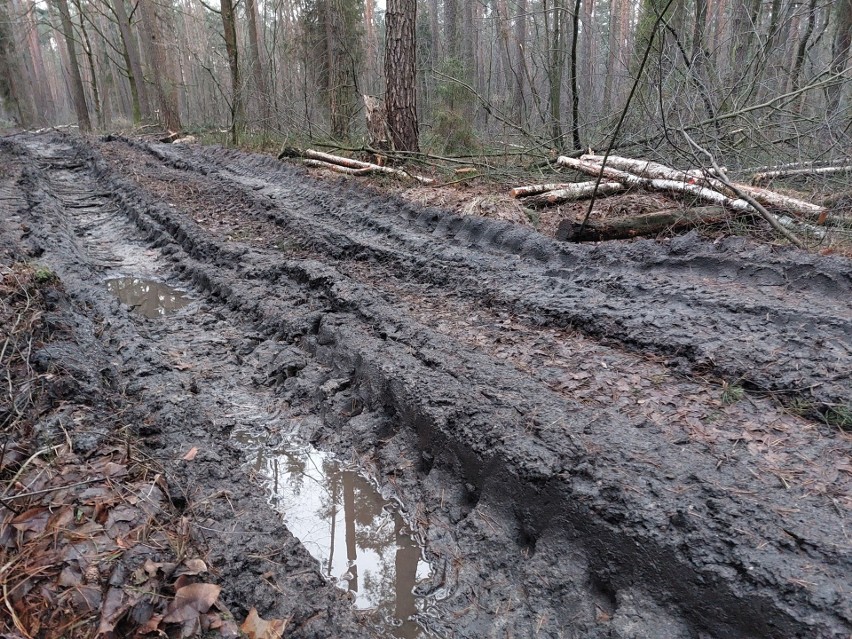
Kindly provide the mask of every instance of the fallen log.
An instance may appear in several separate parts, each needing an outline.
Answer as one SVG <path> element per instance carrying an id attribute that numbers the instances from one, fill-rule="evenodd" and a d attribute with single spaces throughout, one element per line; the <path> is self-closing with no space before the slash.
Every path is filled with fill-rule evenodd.
<path id="1" fill-rule="evenodd" d="M 564 189 L 572 186 L 576 183 L 552 183 L 550 184 L 544 184 L 530 185 L 512 188 L 509 193 L 512 198 L 522 198 L 534 195 L 538 195 L 550 191 Z"/>
<path id="2" fill-rule="evenodd" d="M 556 232 L 556 239 L 562 241 L 595 241 L 614 240 L 658 234 L 667 231 L 676 231 L 703 225 L 712 225 L 730 221 L 735 215 L 722 206 L 708 206 L 682 209 L 666 209 L 633 216 L 605 219 L 583 225 L 571 219 L 561 220 Z"/>
<path id="3" fill-rule="evenodd" d="M 816 168 L 789 169 L 763 172 L 754 174 L 751 179 L 752 185 L 762 184 L 777 178 L 783 178 L 801 176 L 811 176 L 830 175 L 840 173 L 847 173 L 852 172 L 852 165 L 846 165 L 842 166 L 831 166 Z"/>
<path id="4" fill-rule="evenodd" d="M 617 169 L 631 172 L 642 177 L 654 179 L 667 179 L 680 180 L 709 187 L 731 198 L 738 198 L 737 193 L 721 180 L 707 175 L 700 168 L 684 171 L 653 162 L 616 156 L 610 156 L 607 160 L 607 166 Z M 825 207 L 784 195 L 759 187 L 734 183 L 736 189 L 747 194 L 763 205 L 782 210 L 807 219 L 818 224 L 822 224 L 828 212 Z M 584 155 L 579 159 L 600 164 L 604 156 Z"/>
<path id="5" fill-rule="evenodd" d="M 576 159 L 565 156 L 560 156 L 556 163 L 596 177 L 600 175 L 610 180 L 620 182 L 626 185 L 666 192 L 677 192 L 690 194 L 716 205 L 723 206 L 745 213 L 755 213 L 756 211 L 749 203 L 740 198 L 732 198 L 712 189 L 680 180 L 643 177 L 607 166 L 602 168 L 600 164 Z"/>
<path id="6" fill-rule="evenodd" d="M 706 175 L 704 171 L 700 169 L 679 170 L 656 162 L 610 155 L 606 162 L 607 166 L 621 170 L 629 171 L 641 176 L 653 179 L 670 179 L 686 181 L 702 178 Z M 604 156 L 592 154 L 585 154 L 578 159 L 598 164 L 603 162 Z"/>
<path id="7" fill-rule="evenodd" d="M 525 206 L 549 206 L 564 202 L 575 201 L 591 197 L 595 192 L 595 181 L 583 182 L 563 185 L 563 188 L 556 188 L 539 194 L 526 197 L 522 200 Z M 602 182 L 597 189 L 597 195 L 603 196 L 626 192 L 630 188 L 619 182 Z"/>
<path id="8" fill-rule="evenodd" d="M 318 168 L 324 168 L 336 172 L 350 175 L 365 176 L 373 170 L 367 167 L 358 168 L 343 166 L 325 161 L 305 158 L 302 162 L 307 166 Z"/>
<path id="9" fill-rule="evenodd" d="M 433 179 L 415 175 L 403 170 L 330 154 L 310 149 L 306 149 L 298 153 L 304 160 L 307 166 L 319 166 L 342 173 L 354 175 L 365 175 L 372 172 L 388 174 L 407 179 L 413 179 L 423 184 L 433 184 Z M 284 157 L 293 157 L 297 149 L 286 148 L 279 154 L 279 158 Z M 354 169 L 354 171 L 339 170 L 344 169 Z M 312 162 L 320 162 L 324 164 L 316 164 Z M 338 165 L 339 169 L 331 168 Z"/>

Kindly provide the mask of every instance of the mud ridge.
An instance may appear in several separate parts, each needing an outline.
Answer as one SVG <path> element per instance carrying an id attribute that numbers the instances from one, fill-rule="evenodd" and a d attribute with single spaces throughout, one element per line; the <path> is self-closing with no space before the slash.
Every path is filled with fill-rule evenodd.
<path id="1" fill-rule="evenodd" d="M 446 409 L 436 414 L 434 404 L 449 406 L 470 406 L 482 401 L 467 390 L 476 378 L 470 371 L 477 371 L 484 379 L 480 383 L 484 387 L 498 387 L 504 394 L 506 385 L 519 392 L 506 397 L 506 403 L 522 414 L 537 410 L 543 422 L 549 417 L 560 422 L 560 415 L 570 411 L 556 401 L 553 409 L 545 405 L 540 390 L 524 389 L 522 379 L 498 385 L 493 378 L 508 377 L 506 371 L 495 372 L 490 380 L 483 372 L 490 366 L 487 362 L 471 361 L 450 365 L 449 347 L 438 357 L 420 352 L 419 362 L 392 350 L 393 344 L 371 342 L 367 334 L 350 334 L 353 323 L 344 318 L 338 319 L 336 329 L 328 329 L 332 317 L 327 311 L 322 317 L 322 325 L 317 329 L 316 346 L 307 348 L 323 363 L 341 368 L 340 361 L 355 361 L 353 372 L 344 366 L 341 371 L 352 378 L 352 386 L 357 389 L 379 389 L 358 396 L 368 406 L 387 406 L 389 399 L 397 420 L 414 424 L 417 444 L 429 457 L 434 457 L 434 451 L 456 451 L 447 459 L 430 462 L 443 466 L 450 475 L 463 477 L 480 499 L 483 493 L 497 495 L 520 492 L 525 498 L 520 503 L 549 503 L 548 511 L 531 508 L 520 516 L 519 527 L 527 531 L 524 536 L 533 541 L 539 533 L 536 528 L 547 528 L 547 523 L 559 511 L 568 522 L 591 520 L 589 511 L 571 513 L 573 499 L 585 489 L 575 484 L 569 492 L 561 482 L 555 482 L 557 487 L 523 493 L 543 477 L 550 483 L 565 469 L 583 467 L 585 460 L 580 456 L 556 461 L 549 449 L 525 451 L 532 459 L 522 461 L 522 470 L 507 467 L 511 465 L 500 452 L 504 443 L 485 438 L 481 434 L 492 423 L 509 421 L 520 422 L 519 416 L 510 417 L 492 408 L 497 414 L 477 415 L 482 409 L 472 414 L 446 414 Z M 354 309 L 367 320 L 380 327 L 394 326 L 396 334 L 402 333 L 399 322 L 377 313 L 373 304 L 366 301 L 373 297 L 367 292 L 357 291 L 343 298 L 342 293 L 352 290 L 353 284 L 344 280 L 333 270 L 318 264 L 293 263 L 280 267 L 291 276 L 315 289 L 323 290 L 325 298 L 333 303 L 330 310 L 343 311 Z M 573 530 L 568 536 L 602 538 L 606 547 L 616 547 L 623 544 L 620 534 L 602 530 L 582 531 Z M 411 378 L 410 386 L 414 388 L 438 389 L 451 394 L 451 398 L 429 398 L 430 408 L 423 398 L 414 396 L 399 380 Z M 430 361 L 440 363 L 441 372 L 435 375 L 434 381 L 424 382 L 422 370 L 413 375 L 406 375 L 405 370 L 425 363 L 428 371 Z M 709 619 L 724 619 L 718 608 L 709 613 L 701 613 L 702 601 L 706 603 L 706 591 L 700 591 L 700 595 L 686 606 Z M 615 563 L 626 565 L 643 565 L 640 557 L 628 555 L 621 557 L 612 557 Z M 453 387 L 445 372 L 465 371 L 467 379 Z M 299 337 L 304 326 L 293 327 L 284 325 L 278 330 L 289 338 Z M 523 400 L 524 391 L 536 394 L 537 406 L 533 407 Z M 672 557 L 649 562 L 657 567 L 662 564 L 677 565 Z M 247 299 L 231 302 L 232 306 L 240 308 L 251 307 Z M 397 369 L 381 374 L 390 362 L 403 362 Z M 689 580 L 693 568 L 682 569 L 683 576 L 673 578 Z M 581 415 L 579 419 L 594 423 L 600 416 Z M 616 487 L 624 484 L 608 478 L 619 497 L 623 491 Z M 645 560 L 650 556 L 646 539 L 637 546 L 644 548 Z M 382 361 L 370 361 L 369 353 L 382 353 Z M 653 575 L 653 579 L 672 582 L 673 576 Z M 695 590 L 695 584 L 680 583 L 685 590 Z M 768 608 L 751 600 L 748 605 L 753 608 Z M 499 507 L 511 513 L 518 505 Z M 613 513 L 612 503 L 599 511 Z M 357 345 L 358 356 L 351 356 L 352 345 Z M 618 417 L 608 415 L 604 418 L 618 423 Z M 543 468 L 534 468 L 543 461 L 551 463 Z M 213 284 L 213 290 L 222 291 L 226 287 Z M 424 342 L 441 341 L 430 335 Z M 418 332 L 420 327 L 409 327 L 410 333 Z M 727 584 L 715 584 L 715 588 L 726 589 Z M 722 605 L 720 609 L 730 609 L 730 601 Z M 569 494 L 567 501 L 556 496 Z M 264 317 L 263 322 L 268 326 L 271 320 Z M 240 294 L 235 290 L 231 290 L 232 297 Z M 323 355 L 333 343 L 330 354 Z M 272 282 L 278 282 L 277 276 L 272 275 Z M 618 521 L 619 514 L 611 517 Z M 706 497 L 712 498 L 712 490 Z M 574 484 L 582 483 L 575 479 Z"/>
<path id="2" fill-rule="evenodd" d="M 350 278 L 333 264 L 341 255 L 394 263 L 398 278 L 413 277 L 475 297 L 490 285 L 493 304 L 522 309 L 549 323 L 583 324 L 589 336 L 611 331 L 619 343 L 686 355 L 701 366 L 708 348 L 698 331 L 683 336 L 669 323 L 644 343 L 649 318 L 631 319 L 630 303 L 636 310 L 666 295 L 648 285 L 657 281 L 682 318 L 702 318 L 710 306 L 719 311 L 710 322 L 732 332 L 723 317 L 774 309 L 791 319 L 794 311 L 762 294 L 701 288 L 691 268 L 685 284 L 677 282 L 678 261 L 644 246 L 624 250 L 623 261 L 591 250 L 562 247 L 512 228 L 408 207 L 399 213 L 394 202 L 371 206 L 369 195 L 347 193 L 345 210 L 319 187 L 269 160 L 228 151 L 156 151 L 178 168 L 191 168 L 264 196 L 276 196 L 265 212 L 277 223 L 330 254 L 330 261 L 284 259 L 270 251 L 225 246 L 180 210 L 159 203 L 117 173 L 84 142 L 74 141 L 76 155 L 88 158 L 100 192 L 110 192 L 118 212 L 132 221 L 174 270 L 237 321 L 250 321 L 271 344 L 295 346 L 308 358 L 276 391 L 291 405 L 319 417 L 305 427 L 314 440 L 332 448 L 353 449 L 373 460 L 382 477 L 422 519 L 428 547 L 454 594 L 441 605 L 456 621 L 432 619 L 433 631 L 448 636 L 481 636 L 498 628 L 524 636 L 660 636 L 843 636 L 852 616 L 842 600 L 850 573 L 841 513 L 829 501 L 785 494 L 782 488 L 747 491 L 753 480 L 745 460 L 733 458 L 722 464 L 698 447 L 673 444 L 659 426 L 604 408 L 593 410 L 552 391 L 515 369 L 419 323 L 371 287 Z M 811 304 L 822 338 L 848 344 L 848 320 L 843 319 L 844 264 L 827 260 L 812 267 L 828 279 L 826 300 Z M 799 356 L 810 363 L 802 376 L 826 390 L 820 401 L 845 401 L 841 384 L 817 368 L 820 358 L 811 351 Z M 85 271 L 88 257 L 76 251 L 67 231 L 64 252 Z M 602 273 L 639 275 L 652 272 L 645 285 Z M 773 325 L 772 343 L 790 337 L 783 321 Z M 35 195 L 47 179 L 33 170 L 28 191 Z M 50 244 L 64 231 L 45 226 L 43 241 Z M 41 214 L 56 226 L 61 215 L 57 207 Z M 692 257 L 716 248 L 684 246 Z M 713 366 L 720 372 L 742 364 L 729 360 Z M 696 308 L 678 308 L 695 292 Z M 781 258 L 777 270 L 800 268 Z M 793 380 L 784 379 L 780 387 L 793 393 Z M 44 196 L 30 196 L 34 211 Z M 754 299 L 754 306 L 742 309 L 737 303 Z M 58 150 L 65 140 L 49 142 Z"/>
<path id="3" fill-rule="evenodd" d="M 849 403 L 852 279 L 848 260 L 813 256 L 789 249 L 772 249 L 735 238 L 712 245 L 693 235 L 674 239 L 665 247 L 651 241 L 593 247 L 560 244 L 509 223 L 456 215 L 377 196 L 342 182 L 337 194 L 271 158 L 222 149 L 205 149 L 203 155 L 189 148 L 131 143 L 181 171 L 199 172 L 232 182 L 257 203 L 253 213 L 266 216 L 330 257 L 357 254 L 359 259 L 392 260 L 403 274 L 507 309 L 539 317 L 543 324 L 574 327 L 591 336 L 636 349 L 661 353 L 677 361 L 687 360 L 694 371 L 744 383 L 754 389 L 782 394 L 795 401 L 815 403 L 820 412 Z"/>
<path id="4" fill-rule="evenodd" d="M 77 305 L 100 315 L 100 330 L 84 332 L 96 335 L 107 354 L 86 364 L 77 376 L 109 374 L 119 386 L 116 395 L 125 407 L 123 418 L 145 442 L 149 454 L 164 466 L 168 484 L 168 496 L 179 515 L 192 522 L 193 542 L 210 553 L 206 556 L 223 586 L 222 599 L 243 617 L 253 605 L 267 616 L 288 620 L 288 636 L 310 638 L 327 637 L 332 626 L 336 637 L 377 636 L 369 621 L 356 615 L 347 595 L 322 578 L 316 561 L 270 510 L 266 499 L 246 472 L 244 450 L 227 439 L 236 421 L 215 416 L 227 413 L 217 406 L 210 410 L 211 397 L 198 394 L 206 379 L 184 368 L 179 353 L 188 346 L 216 361 L 231 351 L 220 347 L 232 330 L 214 307 L 187 317 L 170 340 L 169 332 L 130 316 L 101 284 L 92 285 L 93 273 L 104 274 L 120 260 L 97 240 L 102 238 L 120 242 L 133 235 L 132 223 L 119 217 L 114 203 L 105 196 L 90 198 L 99 189 L 92 173 L 67 160 L 77 155 L 65 140 L 41 138 L 29 146 L 16 148 L 17 156 L 27 162 L 19 183 L 27 203 L 22 216 L 29 230 L 29 251 L 60 274 Z M 192 445 L 201 450 L 191 465 L 180 461 Z"/>

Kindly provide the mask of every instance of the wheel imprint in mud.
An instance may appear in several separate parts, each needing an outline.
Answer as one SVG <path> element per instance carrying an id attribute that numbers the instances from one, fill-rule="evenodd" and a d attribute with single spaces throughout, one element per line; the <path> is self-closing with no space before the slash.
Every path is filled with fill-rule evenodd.
<path id="1" fill-rule="evenodd" d="M 438 634 L 480 637 L 490 632 L 548 636 L 693 636 L 698 630 L 721 636 L 831 634 L 848 629 L 850 614 L 836 599 L 848 583 L 848 561 L 843 559 L 843 510 L 849 489 L 842 463 L 848 445 L 816 424 L 787 416 L 788 431 L 774 431 L 770 419 L 729 439 L 706 413 L 661 415 L 688 426 L 681 435 L 618 402 L 632 392 L 619 388 L 616 374 L 609 395 L 592 389 L 583 403 L 572 401 L 585 382 L 633 360 L 617 350 L 597 352 L 605 366 L 583 369 L 567 380 L 560 362 L 548 362 L 554 373 L 540 371 L 542 360 L 570 361 L 570 354 L 546 348 L 547 355 L 524 362 L 538 321 L 542 329 L 559 325 L 560 301 L 538 295 L 532 276 L 537 260 L 515 260 L 512 249 L 528 240 L 501 240 L 515 231 L 483 221 L 478 235 L 438 237 L 434 229 L 465 225 L 437 214 L 394 213 L 381 206 L 369 232 L 360 227 L 371 212 L 356 194 L 355 227 L 341 226 L 335 209 L 330 222 L 315 217 L 329 211 L 311 200 L 336 202 L 312 185 L 294 203 L 275 199 L 268 214 L 287 233 L 308 222 L 298 241 L 323 261 L 281 260 L 280 253 L 244 240 L 223 243 L 219 236 L 117 179 L 113 168 L 100 163 L 98 191 L 113 190 L 120 213 L 128 215 L 183 279 L 230 307 L 221 317 L 259 332 L 259 338 L 234 350 L 222 344 L 214 355 L 239 361 L 293 348 L 304 364 L 280 375 L 275 397 L 305 415 L 301 432 L 327 449 L 356 452 L 374 464 L 373 474 L 424 517 L 429 552 L 441 557 L 454 592 L 440 607 L 456 621 L 432 620 Z M 688 285 L 678 288 L 674 304 L 693 287 L 704 311 L 718 301 L 726 314 L 759 314 L 762 304 L 778 313 L 765 349 L 799 329 L 785 327 L 804 301 L 687 275 Z M 264 160 L 231 152 L 187 151 L 185 164 L 206 167 L 209 179 L 235 187 L 248 202 L 284 192 L 266 176 L 282 177 L 291 184 L 300 179 Z M 459 335 L 460 319 L 440 316 L 444 288 L 457 288 L 460 309 L 476 312 L 473 278 L 493 288 L 496 318 L 514 297 L 521 325 L 483 329 L 489 337 L 480 345 Z M 805 467 L 828 460 L 837 464 L 834 475 L 800 484 L 801 475 L 753 477 L 752 459 L 779 449 L 785 438 L 800 441 Z M 629 308 L 611 327 L 632 348 L 642 344 L 643 324 L 653 325 L 653 316 L 629 318 L 630 297 L 648 294 L 605 277 L 606 263 L 570 275 L 585 291 L 610 288 Z M 849 363 L 847 303 L 830 295 L 811 309 L 831 341 L 836 390 Z M 845 275 L 837 261 L 811 265 L 815 281 L 842 288 Z M 709 406 L 726 419 L 757 419 L 756 415 L 714 405 L 696 380 L 694 406 Z M 631 254 L 640 271 L 662 262 L 651 281 L 670 282 L 679 260 L 639 260 Z M 400 291 L 405 282 L 434 302 L 435 321 L 416 310 L 417 297 Z M 755 273 L 752 256 L 731 250 L 714 264 L 742 262 Z M 500 254 L 520 275 L 498 283 Z M 318 389 L 334 377 L 348 380 L 344 389 L 327 393 Z M 608 319 L 592 313 L 587 335 L 595 337 Z M 442 274 L 414 254 L 420 249 L 433 254 Z M 611 303 L 593 293 L 583 305 Z M 260 220 L 260 209 L 234 212 Z M 508 338 L 506 358 L 493 346 Z M 686 247 L 710 259 L 706 246 Z M 596 350 L 601 346 L 578 341 L 577 348 Z M 655 326 L 664 336 L 674 328 L 666 323 Z M 810 350 L 810 373 L 820 379 Z M 611 265 L 616 274 L 634 267 Z M 773 273 L 786 269 L 778 258 Z M 273 351 L 256 355 L 260 344 Z M 213 348 L 205 365 L 214 366 Z M 708 455 L 716 447 L 725 457 Z"/>

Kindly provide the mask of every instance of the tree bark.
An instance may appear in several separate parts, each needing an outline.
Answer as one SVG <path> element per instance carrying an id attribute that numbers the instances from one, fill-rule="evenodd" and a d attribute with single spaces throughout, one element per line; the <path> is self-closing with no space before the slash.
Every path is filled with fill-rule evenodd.
<path id="1" fill-rule="evenodd" d="M 514 71 L 515 81 L 513 89 L 513 114 L 518 125 L 522 126 L 526 120 L 525 97 L 525 85 L 527 17 L 527 0 L 517 0 L 517 13 L 515 19 L 515 38 L 517 61 Z"/>
<path id="2" fill-rule="evenodd" d="M 418 129 L 415 88 L 416 34 L 416 0 L 387 0 L 386 25 L 387 32 L 386 41 L 385 69 L 386 81 L 386 105 L 389 130 L 394 149 L 398 151 L 419 151 Z"/>
<path id="3" fill-rule="evenodd" d="M 574 149 L 581 149 L 582 145 L 580 140 L 579 129 L 580 125 L 579 120 L 579 94 L 577 74 L 577 56 L 579 32 L 581 0 L 575 0 L 574 9 L 572 17 L 572 37 L 570 63 L 570 80 L 572 95 L 571 124 L 572 128 L 572 141 Z M 593 0 L 586 0 L 587 4 Z"/>
<path id="4" fill-rule="evenodd" d="M 630 172 L 644 178 L 681 181 L 685 183 L 709 187 L 728 197 L 736 198 L 737 194 L 726 184 L 717 178 L 703 175 L 700 170 L 682 171 L 658 163 L 610 155 L 607 159 L 607 167 Z M 758 187 L 741 184 L 733 184 L 735 188 L 753 198 L 762 205 L 785 211 L 794 215 L 817 221 L 828 213 L 824 207 Z M 579 159 L 583 161 L 599 163 L 603 160 L 603 156 L 585 155 Z M 852 171 L 852 167 L 846 167 L 846 170 Z M 843 167 L 833 167 L 842 171 Z"/>
<path id="5" fill-rule="evenodd" d="M 123 0 L 111 0 L 111 6 L 117 22 L 122 41 L 124 54 L 133 102 L 134 116 L 134 122 L 138 124 L 142 118 L 150 118 L 150 105 L 140 59 L 140 55 L 136 39 L 130 28 L 130 23 Z"/>
<path id="6" fill-rule="evenodd" d="M 379 91 L 378 48 L 378 42 L 375 25 L 375 4 L 376 0 L 364 0 L 364 46 L 366 59 L 364 69 L 366 92 L 370 93 L 374 93 Z"/>
<path id="7" fill-rule="evenodd" d="M 581 225 L 573 220 L 567 219 L 561 221 L 556 232 L 556 239 L 562 241 L 597 241 L 626 239 L 640 236 L 655 235 L 663 232 L 680 230 L 697 226 L 724 223 L 735 217 L 725 207 L 715 206 L 680 209 L 668 209 L 632 216 L 601 220 L 591 224 L 587 223 L 580 234 Z"/>
<path id="8" fill-rule="evenodd" d="M 836 4 L 836 29 L 832 49 L 832 71 L 837 74 L 845 71 L 852 44 L 852 0 L 838 0 Z M 831 116 L 837 113 L 839 109 L 841 97 L 845 83 L 839 82 L 828 86 L 828 115 Z"/>
<path id="9" fill-rule="evenodd" d="M 232 0 L 220 0 L 220 6 L 224 37 L 229 64 L 231 83 L 231 139 L 233 144 L 237 144 L 239 135 L 244 126 L 243 89 L 241 83 L 239 64 L 239 58 L 234 10 Z"/>
<path id="10" fill-rule="evenodd" d="M 622 193 L 628 190 L 627 186 L 619 182 L 602 182 L 595 190 L 596 181 L 589 181 L 570 184 L 538 194 L 531 195 L 523 198 L 523 205 L 533 207 L 540 206 L 544 207 L 566 202 L 590 198 L 594 193 L 598 196 L 604 196 Z"/>
<path id="11" fill-rule="evenodd" d="M 85 132 L 92 131 L 82 78 L 77 60 L 73 28 L 67 0 L 55 0 L 56 5 L 59 12 L 69 61 L 69 72 L 71 76 L 70 81 L 73 101 L 78 123 L 80 130 Z"/>
<path id="12" fill-rule="evenodd" d="M 258 27 L 259 18 L 256 0 L 246 0 L 246 14 L 248 27 L 251 73 L 254 81 L 255 101 L 258 106 L 258 114 L 262 121 L 264 129 L 269 126 L 270 108 L 271 104 L 267 87 L 265 66 L 261 57 L 261 48 Z"/>
<path id="13" fill-rule="evenodd" d="M 0 97 L 12 113 L 10 113 L 20 126 L 27 128 L 33 125 L 36 117 L 34 100 L 31 93 L 27 91 L 27 84 L 21 80 L 27 75 L 23 71 L 20 56 L 10 27 L 13 23 L 7 6 L 0 4 Z"/>
<path id="14" fill-rule="evenodd" d="M 166 53 L 166 46 L 160 24 L 160 19 L 151 0 L 139 0 L 138 7 L 140 13 L 145 45 L 152 70 L 151 75 L 157 96 L 160 109 L 160 115 L 167 130 L 177 132 L 181 130 L 181 124 L 178 103 L 176 79 Z"/>

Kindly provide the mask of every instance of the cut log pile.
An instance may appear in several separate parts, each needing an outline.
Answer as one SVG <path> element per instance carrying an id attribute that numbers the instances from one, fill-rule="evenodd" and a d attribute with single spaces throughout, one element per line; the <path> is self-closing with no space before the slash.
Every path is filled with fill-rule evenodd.
<path id="1" fill-rule="evenodd" d="M 557 165 L 591 176 L 594 180 L 578 183 L 533 185 L 517 187 L 510 191 L 511 197 L 520 198 L 525 206 L 545 206 L 620 193 L 634 188 L 662 192 L 687 199 L 683 209 L 669 209 L 626 218 L 581 225 L 566 221 L 560 226 L 558 237 L 578 241 L 625 238 L 633 236 L 655 234 L 667 229 L 690 227 L 703 224 L 715 224 L 739 217 L 762 216 L 775 227 L 779 225 L 818 238 L 824 235 L 824 225 L 830 224 L 829 211 L 826 207 L 792 197 L 761 187 L 731 182 L 725 175 L 699 169 L 679 170 L 656 162 L 615 156 L 607 156 L 605 166 L 603 156 L 587 154 L 577 158 L 562 156 L 557 159 Z"/>
<path id="2" fill-rule="evenodd" d="M 301 150 L 290 148 L 284 148 L 278 156 L 279 160 L 284 157 L 301 157 L 306 166 L 328 169 L 340 173 L 355 175 L 365 175 L 373 173 L 385 174 L 408 180 L 415 180 L 423 184 L 432 184 L 434 180 L 429 178 L 412 174 L 404 170 L 326 153 L 310 149 Z"/>

